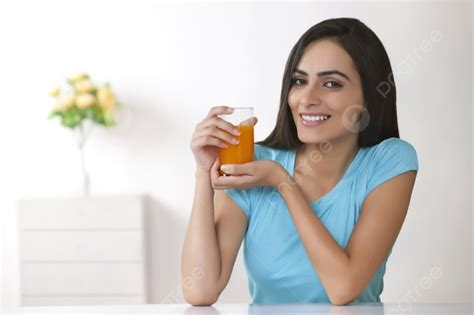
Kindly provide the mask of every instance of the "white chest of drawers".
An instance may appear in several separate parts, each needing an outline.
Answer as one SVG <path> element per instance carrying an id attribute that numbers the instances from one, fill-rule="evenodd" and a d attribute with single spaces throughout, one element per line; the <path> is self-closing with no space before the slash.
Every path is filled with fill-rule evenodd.
<path id="1" fill-rule="evenodd" d="M 130 196 L 118 195 L 114 196 L 45 198 L 41 199 L 23 199 L 18 202 L 18 228 L 19 234 L 21 305 L 78 305 L 111 304 L 145 304 L 147 297 L 146 271 L 143 198 L 139 196 Z"/>

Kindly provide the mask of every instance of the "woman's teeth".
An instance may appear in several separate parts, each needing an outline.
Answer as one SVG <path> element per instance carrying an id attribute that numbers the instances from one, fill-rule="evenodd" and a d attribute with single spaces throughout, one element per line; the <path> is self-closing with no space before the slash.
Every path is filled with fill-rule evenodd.
<path id="1" fill-rule="evenodd" d="M 326 120 L 330 118 L 330 116 L 314 116 L 306 115 L 302 115 L 302 118 L 306 121 L 319 121 Z"/>

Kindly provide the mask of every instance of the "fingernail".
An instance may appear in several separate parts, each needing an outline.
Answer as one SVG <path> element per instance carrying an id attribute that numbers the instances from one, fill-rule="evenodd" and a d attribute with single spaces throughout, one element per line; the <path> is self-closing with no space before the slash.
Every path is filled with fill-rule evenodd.
<path id="1" fill-rule="evenodd" d="M 240 131 L 238 129 L 234 129 L 233 132 L 235 135 L 240 135 Z"/>
<path id="2" fill-rule="evenodd" d="M 228 167 L 225 165 L 221 165 L 220 169 L 225 172 L 228 171 Z"/>
<path id="3" fill-rule="evenodd" d="M 239 143 L 239 140 L 234 138 L 232 139 L 232 143 L 236 144 Z"/>

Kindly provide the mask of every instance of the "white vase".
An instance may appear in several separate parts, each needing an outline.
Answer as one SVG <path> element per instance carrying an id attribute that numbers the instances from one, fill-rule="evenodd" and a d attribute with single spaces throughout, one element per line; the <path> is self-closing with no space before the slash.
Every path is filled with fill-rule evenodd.
<path id="1" fill-rule="evenodd" d="M 90 196 L 90 178 L 89 174 L 87 170 L 85 156 L 85 148 L 86 142 L 91 133 L 94 125 L 86 120 L 84 120 L 80 126 L 72 131 L 76 132 L 75 133 L 78 148 L 80 156 L 82 176 L 82 194 L 85 198 Z"/>

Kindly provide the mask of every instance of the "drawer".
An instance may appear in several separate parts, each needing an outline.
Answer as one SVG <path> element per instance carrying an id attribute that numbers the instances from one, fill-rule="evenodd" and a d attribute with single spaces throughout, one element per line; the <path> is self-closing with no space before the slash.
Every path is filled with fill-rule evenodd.
<path id="1" fill-rule="evenodd" d="M 58 263 L 23 263 L 21 273 L 22 295 L 28 295 L 107 295 L 111 296 L 116 295 L 145 295 L 144 278 L 144 272 L 142 264 L 130 263 Z"/>
<path id="2" fill-rule="evenodd" d="M 143 260 L 143 231 L 136 229 L 123 231 L 108 230 L 98 231 L 79 231 L 75 230 L 67 231 L 60 230 L 56 231 L 42 231 L 24 232 L 20 234 L 21 252 L 21 257 L 24 262 L 45 261 L 132 261 L 139 262 Z"/>
<path id="3" fill-rule="evenodd" d="M 140 228 L 143 226 L 142 207 L 142 199 L 138 196 L 136 197 L 124 196 L 109 196 L 84 198 L 76 197 L 26 199 L 18 201 L 19 220 L 21 223 L 21 229 L 26 230 L 69 229 L 111 229 Z"/>

